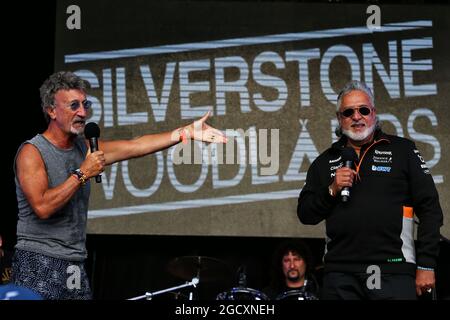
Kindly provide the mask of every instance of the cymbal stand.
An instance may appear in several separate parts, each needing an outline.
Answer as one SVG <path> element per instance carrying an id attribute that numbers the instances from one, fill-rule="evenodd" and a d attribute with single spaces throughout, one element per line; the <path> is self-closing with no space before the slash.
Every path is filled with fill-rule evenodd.
<path id="1" fill-rule="evenodd" d="M 157 291 L 153 292 L 147 292 L 143 295 L 135 297 L 126 300 L 139 300 L 143 299 L 150 300 L 155 296 L 165 293 L 189 287 L 193 287 L 195 288 L 199 282 L 199 278 L 195 277 L 189 282 L 186 282 L 185 284 Z M 192 295 L 190 295 L 190 300 L 192 300 Z"/>

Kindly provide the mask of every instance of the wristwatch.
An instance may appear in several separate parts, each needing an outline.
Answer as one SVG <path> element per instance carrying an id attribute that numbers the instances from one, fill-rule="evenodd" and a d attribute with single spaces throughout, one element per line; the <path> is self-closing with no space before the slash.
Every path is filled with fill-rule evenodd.
<path id="1" fill-rule="evenodd" d="M 334 191 L 333 190 L 331 186 L 332 185 L 328 186 L 328 191 L 331 197 L 335 197 Z"/>
<path id="2" fill-rule="evenodd" d="M 75 169 L 77 170 L 72 170 L 71 173 L 76 176 L 79 181 L 80 181 L 82 185 L 85 185 L 88 180 L 88 177 L 79 169 Z"/>

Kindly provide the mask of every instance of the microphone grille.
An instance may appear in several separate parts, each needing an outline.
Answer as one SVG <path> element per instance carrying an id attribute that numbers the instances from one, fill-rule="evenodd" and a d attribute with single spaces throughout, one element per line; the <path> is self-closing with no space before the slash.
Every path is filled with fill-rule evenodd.
<path id="1" fill-rule="evenodd" d="M 88 139 L 95 138 L 99 138 L 100 136 L 100 130 L 99 126 L 95 123 L 93 122 L 89 122 L 91 123 L 87 123 L 84 130 L 85 137 Z"/>

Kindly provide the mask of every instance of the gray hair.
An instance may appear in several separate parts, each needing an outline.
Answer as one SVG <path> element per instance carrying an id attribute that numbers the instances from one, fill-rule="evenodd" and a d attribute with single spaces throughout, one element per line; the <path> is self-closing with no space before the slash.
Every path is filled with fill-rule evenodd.
<path id="1" fill-rule="evenodd" d="M 351 92 L 351 91 L 358 90 L 363 92 L 368 96 L 373 107 L 375 107 L 374 98 L 371 89 L 367 86 L 365 82 L 360 81 L 356 80 L 351 80 L 353 81 L 348 82 L 339 93 L 338 95 L 337 102 L 337 111 L 340 109 L 343 97 L 347 94 Z"/>
<path id="2" fill-rule="evenodd" d="M 86 80 L 83 79 L 72 72 L 68 71 L 60 71 L 53 74 L 47 79 L 44 82 L 40 88 L 41 105 L 47 124 L 50 120 L 50 119 L 46 111 L 46 107 L 52 107 L 54 104 L 54 98 L 56 93 L 60 90 L 69 90 L 73 89 L 78 90 L 85 91 L 90 88 L 90 83 Z"/>
<path id="3" fill-rule="evenodd" d="M 352 91 L 357 90 L 364 92 L 369 98 L 371 103 L 373 107 L 375 107 L 373 94 L 371 90 L 366 84 L 366 83 L 361 81 L 355 80 L 351 80 L 353 81 L 348 82 L 339 93 L 338 95 L 337 102 L 337 109 L 335 110 L 339 111 L 344 96 Z M 335 128 L 335 133 L 337 137 L 341 137 L 343 133 L 340 124 Z M 381 129 L 381 124 L 377 115 L 376 119 L 375 130 L 377 130 Z"/>

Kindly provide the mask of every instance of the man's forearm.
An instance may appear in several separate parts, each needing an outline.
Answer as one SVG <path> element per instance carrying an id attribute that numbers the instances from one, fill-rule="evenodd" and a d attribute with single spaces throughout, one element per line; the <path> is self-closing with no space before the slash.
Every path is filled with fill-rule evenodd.
<path id="1" fill-rule="evenodd" d="M 80 187 L 81 183 L 74 175 L 71 175 L 65 182 L 58 186 L 54 188 L 46 190 L 40 199 L 30 202 L 33 203 L 32 207 L 37 216 L 42 219 L 47 219 L 57 212 L 61 208 L 70 200 Z"/>
<path id="2" fill-rule="evenodd" d="M 106 165 L 125 160 L 140 157 L 160 151 L 170 147 L 181 141 L 181 129 L 176 129 L 171 131 L 162 133 L 146 135 L 129 140 L 104 141 L 100 141 L 99 146 L 100 150 L 104 151 L 105 155 Z"/>

